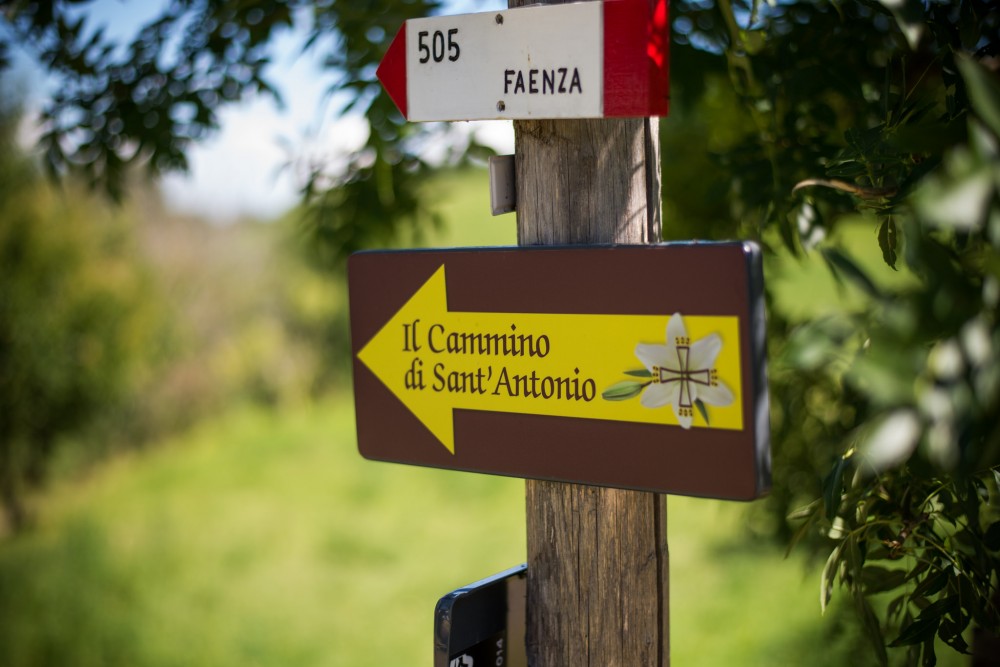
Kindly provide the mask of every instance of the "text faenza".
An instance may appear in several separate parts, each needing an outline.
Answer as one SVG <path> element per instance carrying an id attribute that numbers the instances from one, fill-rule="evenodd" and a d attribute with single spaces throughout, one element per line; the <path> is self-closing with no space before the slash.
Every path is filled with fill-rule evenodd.
<path id="1" fill-rule="evenodd" d="M 579 70 L 575 66 L 571 71 L 565 67 L 560 68 L 519 70 L 509 69 L 504 70 L 504 94 L 562 94 L 583 93 Z"/>

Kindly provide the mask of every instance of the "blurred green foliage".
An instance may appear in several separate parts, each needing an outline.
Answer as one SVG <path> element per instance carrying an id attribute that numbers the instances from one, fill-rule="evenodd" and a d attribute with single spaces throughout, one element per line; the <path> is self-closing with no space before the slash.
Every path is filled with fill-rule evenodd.
<path id="1" fill-rule="evenodd" d="M 13 142 L 19 116 L 14 108 L 0 108 L 0 493 L 8 521 L 17 528 L 26 520 L 22 499 L 25 489 L 42 481 L 48 457 L 60 439 L 83 428 L 134 389 L 151 362 L 160 324 L 158 309 L 149 299 L 152 293 L 148 272 L 134 259 L 131 233 L 123 220 L 100 210 L 91 202 L 75 201 L 72 185 L 62 196 L 48 189 Z"/>
<path id="2" fill-rule="evenodd" d="M 347 382 L 342 350 L 347 346 L 346 285 L 302 261 L 302 233 L 295 217 L 267 224 L 247 220 L 220 227 L 169 212 L 156 192 L 133 180 L 128 205 L 110 206 L 70 178 L 56 188 L 41 176 L 32 158 L 14 141 L 21 115 L 10 106 L 0 116 L 0 489 L 3 499 L 0 534 L 23 527 L 32 517 L 29 496 L 53 470 L 78 471 L 124 448 L 138 448 L 235 404 L 281 405 L 303 401 Z"/>
<path id="3" fill-rule="evenodd" d="M 684 72 L 676 83 L 678 114 L 664 123 L 665 224 L 668 236 L 752 237 L 768 249 L 768 274 L 793 262 L 823 265 L 851 296 L 820 315 L 808 305 L 817 298 L 807 285 L 798 290 L 805 305 L 790 303 L 776 280 L 768 282 L 774 488 L 759 529 L 806 547 L 827 560 L 820 585 L 823 606 L 838 583 L 848 592 L 880 664 L 933 664 L 940 646 L 968 653 L 971 625 L 995 634 L 1000 627 L 997 590 L 1000 561 L 1000 328 L 998 322 L 1000 251 L 1000 157 L 1000 82 L 997 78 L 1000 18 L 995 2 L 701 2 L 674 2 L 674 72 L 688 64 L 700 66 L 700 79 Z M 882 268 L 859 260 L 857 245 L 843 244 L 843 230 L 860 224 L 870 229 L 868 244 L 882 256 Z M 704 180 L 683 172 L 692 161 Z M 903 279 L 879 275 L 898 271 Z"/>

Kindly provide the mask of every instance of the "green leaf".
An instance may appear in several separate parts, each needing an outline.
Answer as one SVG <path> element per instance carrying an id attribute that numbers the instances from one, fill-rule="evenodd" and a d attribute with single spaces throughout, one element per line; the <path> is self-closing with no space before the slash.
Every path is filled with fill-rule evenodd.
<path id="1" fill-rule="evenodd" d="M 963 625 L 946 619 L 942 622 L 938 632 L 941 639 L 948 645 L 959 653 L 969 654 L 969 646 L 962 636 L 964 629 Z"/>
<path id="2" fill-rule="evenodd" d="M 897 269 L 896 265 L 897 257 L 897 228 L 894 221 L 890 216 L 886 218 L 879 227 L 878 234 L 878 241 L 885 263 L 896 271 Z"/>
<path id="3" fill-rule="evenodd" d="M 961 596 L 951 595 L 940 599 L 923 609 L 918 618 L 932 617 L 943 618 L 946 614 L 950 614 L 959 609 Z"/>
<path id="4" fill-rule="evenodd" d="M 922 667 L 935 667 L 937 663 L 937 659 L 934 644 L 934 639 L 930 638 L 924 642 L 923 648 Z"/>
<path id="5" fill-rule="evenodd" d="M 947 585 L 949 578 L 948 572 L 944 570 L 938 570 L 925 577 L 914 589 L 911 595 L 911 599 L 934 595 L 943 589 Z"/>
<path id="6" fill-rule="evenodd" d="M 988 549 L 994 551 L 1000 550 L 1000 520 L 991 524 L 984 533 L 983 542 Z"/>
<path id="7" fill-rule="evenodd" d="M 786 515 L 786 519 L 790 521 L 808 519 L 812 517 L 816 512 L 820 500 L 814 500 L 814 501 L 806 505 L 800 507 L 792 511 Z"/>
<path id="8" fill-rule="evenodd" d="M 819 508 L 819 502 L 818 500 L 805 507 L 797 509 L 787 516 L 788 521 L 803 520 L 801 525 L 795 531 L 788 542 L 785 553 L 785 558 L 787 558 L 795 547 L 809 531 Z"/>
<path id="9" fill-rule="evenodd" d="M 696 399 L 694 403 L 699 412 L 707 425 L 710 423 L 709 417 L 706 406 L 704 404 L 700 399 Z"/>
<path id="10" fill-rule="evenodd" d="M 794 256 L 798 256 L 801 252 L 797 241 L 798 236 L 792 222 L 791 215 L 787 214 L 778 216 L 778 227 L 781 238 L 786 249 Z M 769 204 L 768 216 L 770 217 L 774 208 L 774 203 Z"/>
<path id="11" fill-rule="evenodd" d="M 843 542 L 832 551 L 825 564 L 821 577 L 821 589 L 820 593 L 821 613 L 825 613 L 827 607 L 832 596 L 833 585 L 839 563 L 839 559 L 843 544 Z"/>
<path id="12" fill-rule="evenodd" d="M 829 266 L 834 275 L 838 280 L 842 276 L 873 298 L 881 298 L 881 291 L 855 261 L 836 248 L 824 248 L 820 251 L 822 256 Z"/>
<path id="13" fill-rule="evenodd" d="M 643 388 L 649 384 L 632 381 L 622 381 L 613 385 L 602 392 L 602 398 L 611 401 L 620 401 L 632 398 L 640 394 Z"/>
<path id="14" fill-rule="evenodd" d="M 847 459 L 841 456 L 834 467 L 826 477 L 823 483 L 823 498 L 826 510 L 826 518 L 831 521 L 835 518 L 840 508 L 843 485 L 843 474 L 847 464 Z"/>
<path id="15" fill-rule="evenodd" d="M 864 589 L 866 595 L 870 595 L 885 592 L 893 589 L 904 584 L 907 579 L 907 571 L 899 569 L 891 569 L 875 565 L 870 565 L 863 568 L 861 578 Z"/>
<path id="16" fill-rule="evenodd" d="M 882 667 L 888 667 L 889 663 L 883 634 L 877 617 L 869 602 L 859 587 L 854 587 L 854 600 L 857 611 L 862 621 L 865 632 L 875 651 L 878 662 Z"/>
<path id="17" fill-rule="evenodd" d="M 919 617 L 902 629 L 897 639 L 892 642 L 889 646 L 896 647 L 921 643 L 933 637 L 937 630 L 941 620 L 940 616 L 925 616 L 923 612 Z"/>
<path id="18" fill-rule="evenodd" d="M 930 568 L 930 562 L 926 560 L 921 560 L 908 570 L 907 571 L 907 580 L 914 580 Z"/>
<path id="19" fill-rule="evenodd" d="M 956 54 L 956 63 L 962 76 L 965 81 L 970 102 L 973 109 L 976 113 L 990 128 L 996 135 L 1000 136 L 1000 88 L 995 77 L 988 72 L 984 67 L 966 55 Z"/>
<path id="20" fill-rule="evenodd" d="M 946 616 L 953 615 L 960 607 L 960 596 L 947 596 L 925 607 L 914 621 L 903 628 L 896 640 L 889 645 L 895 647 L 930 642 L 932 643 L 934 635 L 940 628 L 942 632 L 942 639 L 952 634 L 959 633 L 964 626 L 959 624 L 945 625 L 949 622 Z"/>
<path id="21" fill-rule="evenodd" d="M 650 378 L 652 377 L 652 373 L 646 369 L 639 369 L 635 370 L 631 370 L 625 371 L 625 375 L 634 376 L 632 377 Z"/>
<path id="22" fill-rule="evenodd" d="M 959 595 L 946 598 L 950 601 L 953 601 L 956 609 L 961 599 L 961 607 L 970 614 L 975 621 L 981 626 L 986 627 L 990 627 L 993 622 L 984 608 L 984 602 L 989 603 L 988 597 L 973 584 L 968 576 L 961 576 L 959 579 Z"/>
<path id="23" fill-rule="evenodd" d="M 853 533 L 849 533 L 845 540 L 847 549 L 847 563 L 849 568 L 850 578 L 849 582 L 852 589 L 857 595 L 860 591 L 860 583 L 862 579 L 862 571 L 865 560 L 865 556 L 862 550 L 864 543 L 860 543 L 857 534 Z"/>

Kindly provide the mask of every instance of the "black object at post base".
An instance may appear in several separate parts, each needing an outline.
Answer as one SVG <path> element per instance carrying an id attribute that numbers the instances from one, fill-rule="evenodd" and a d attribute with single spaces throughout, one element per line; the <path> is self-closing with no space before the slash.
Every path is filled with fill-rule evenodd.
<path id="1" fill-rule="evenodd" d="M 435 611 L 434 634 L 434 667 L 526 667 L 525 632 L 526 596 L 526 565 L 521 565 L 448 593 L 438 601 Z"/>

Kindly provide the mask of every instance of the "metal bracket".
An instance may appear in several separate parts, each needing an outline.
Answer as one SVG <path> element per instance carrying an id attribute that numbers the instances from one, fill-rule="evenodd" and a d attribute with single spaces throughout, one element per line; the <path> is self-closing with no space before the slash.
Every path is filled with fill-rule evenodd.
<path id="1" fill-rule="evenodd" d="M 491 209 L 494 216 L 515 211 L 516 207 L 516 191 L 515 160 L 513 155 L 490 156 L 488 162 L 489 169 Z"/>

